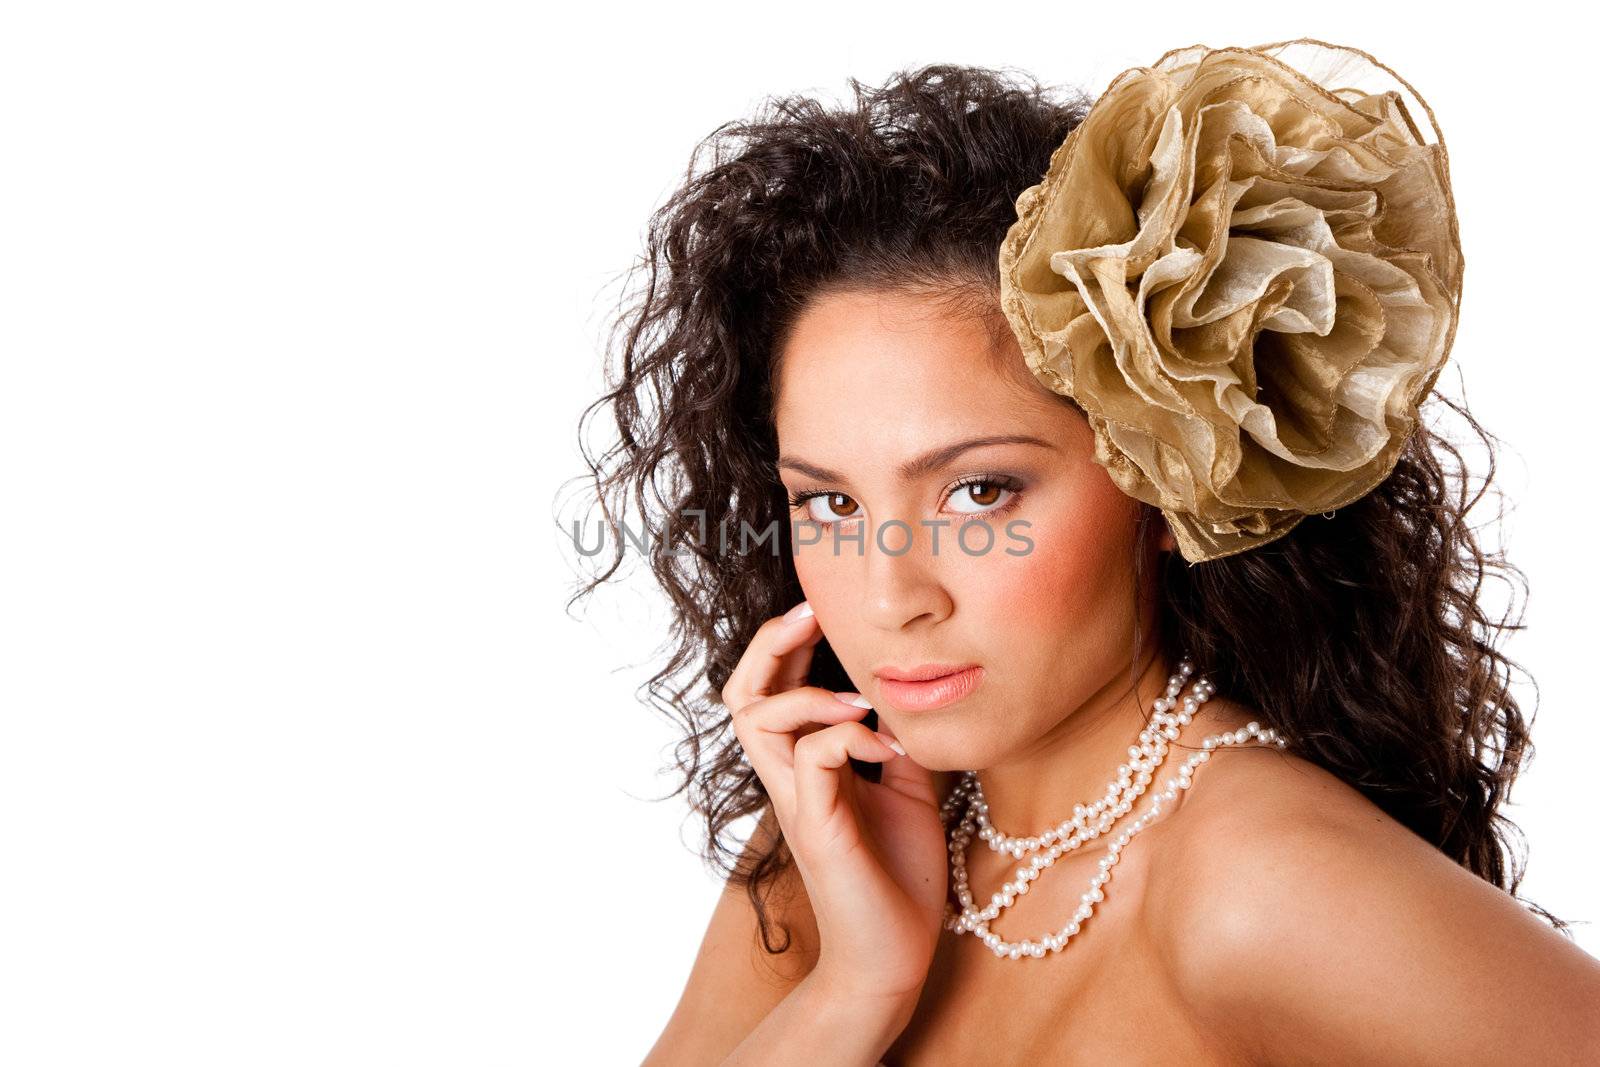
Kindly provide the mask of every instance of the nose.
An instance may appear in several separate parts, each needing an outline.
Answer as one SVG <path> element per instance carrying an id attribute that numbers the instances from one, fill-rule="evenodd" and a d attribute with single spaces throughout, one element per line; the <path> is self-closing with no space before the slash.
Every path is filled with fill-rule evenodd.
<path id="1" fill-rule="evenodd" d="M 930 529 L 905 521 L 890 522 L 865 540 L 861 613 L 867 622 L 885 631 L 898 632 L 911 627 L 931 625 L 947 617 L 953 609 L 952 597 L 940 578 L 938 562 L 945 545 L 939 544 L 940 553 L 935 552 Z"/>

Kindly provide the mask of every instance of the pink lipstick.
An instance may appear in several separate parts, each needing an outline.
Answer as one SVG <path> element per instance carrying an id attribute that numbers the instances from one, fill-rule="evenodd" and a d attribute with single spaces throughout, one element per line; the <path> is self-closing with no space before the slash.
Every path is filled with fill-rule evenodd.
<path id="1" fill-rule="evenodd" d="M 885 667 L 874 672 L 884 695 L 893 706 L 902 711 L 925 711 L 947 706 L 967 696 L 979 684 L 985 669 L 978 665 L 954 665 L 926 664 L 914 668 L 902 669 Z"/>

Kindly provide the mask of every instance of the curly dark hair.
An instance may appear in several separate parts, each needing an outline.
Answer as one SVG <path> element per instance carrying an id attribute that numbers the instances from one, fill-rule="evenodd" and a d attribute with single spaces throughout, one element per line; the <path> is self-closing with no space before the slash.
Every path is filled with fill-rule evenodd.
<path id="1" fill-rule="evenodd" d="M 787 500 L 775 472 L 774 358 L 801 310 L 823 291 L 881 289 L 948 297 L 983 315 L 998 312 L 998 247 L 1016 216 L 1015 198 L 1045 173 L 1052 154 L 1093 103 L 1083 92 L 992 69 L 936 64 L 893 76 L 875 88 L 850 78 L 853 103 L 836 107 L 803 95 L 767 99 L 753 118 L 716 128 L 692 153 L 685 181 L 651 217 L 641 285 L 626 292 L 608 339 L 607 389 L 579 419 L 579 441 L 615 549 L 608 565 L 574 594 L 568 606 L 617 572 L 625 549 L 616 524 L 631 507 L 643 518 L 649 567 L 675 608 L 670 659 L 643 687 L 644 699 L 682 726 L 675 767 L 705 830 L 704 858 L 751 896 L 766 952 L 776 953 L 762 891 L 793 861 L 779 834 L 762 850 L 726 841 L 732 822 L 767 809 L 766 790 L 743 756 L 718 695 L 759 625 L 803 598 L 790 554 Z M 1526 590 L 1524 573 L 1481 545 L 1465 519 L 1494 476 L 1494 441 L 1464 406 L 1434 392 L 1422 412 L 1444 406 L 1462 416 L 1488 449 L 1489 473 L 1474 494 L 1462 452 L 1421 418 L 1390 477 L 1364 498 L 1251 551 L 1191 565 L 1172 552 L 1160 566 L 1162 649 L 1174 663 L 1186 649 L 1222 689 L 1292 739 L 1290 750 L 1330 770 L 1462 866 L 1514 896 L 1526 861 L 1512 848 L 1520 830 L 1498 811 L 1532 750 L 1530 726 L 1510 688 L 1510 669 L 1525 670 L 1494 647 L 1501 631 L 1522 629 L 1521 614 L 1490 618 L 1479 595 L 1490 576 Z M 783 551 L 719 552 L 707 529 L 743 529 L 778 528 Z M 811 682 L 837 690 L 853 687 L 824 638 L 815 648 Z M 597 461 L 584 442 L 590 418 L 603 407 L 613 414 L 619 438 Z M 1131 571 L 1139 582 L 1148 540 L 1162 528 L 1159 511 L 1145 503 Z M 1523 902 L 1570 938 L 1565 921 Z M 702 537 L 680 538 L 688 514 Z"/>

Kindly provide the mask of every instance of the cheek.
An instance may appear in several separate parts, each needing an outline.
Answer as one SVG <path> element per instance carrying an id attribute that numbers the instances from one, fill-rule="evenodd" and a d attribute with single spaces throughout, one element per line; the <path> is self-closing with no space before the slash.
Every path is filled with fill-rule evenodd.
<path id="1" fill-rule="evenodd" d="M 837 555 L 832 554 L 826 541 L 822 545 L 797 547 L 791 558 L 804 594 L 814 607 L 820 609 L 831 603 L 852 603 L 859 595 L 859 573 L 855 568 L 862 564 L 855 558 L 853 546 L 848 546 Z"/>
<path id="2" fill-rule="evenodd" d="M 1131 617 L 1135 608 L 1131 575 L 1138 505 L 1109 482 L 1091 491 L 1069 495 L 1057 506 L 1030 514 L 1031 527 L 1025 531 L 1034 544 L 1028 554 L 1011 558 L 1006 568 L 991 577 L 1005 586 L 994 602 L 1008 605 L 1005 619 L 1014 632 L 1034 639 L 1047 634 L 1061 635 L 1066 641 L 1077 641 L 1090 634 L 1111 633 L 1120 641 L 1129 632 L 1120 624 Z"/>

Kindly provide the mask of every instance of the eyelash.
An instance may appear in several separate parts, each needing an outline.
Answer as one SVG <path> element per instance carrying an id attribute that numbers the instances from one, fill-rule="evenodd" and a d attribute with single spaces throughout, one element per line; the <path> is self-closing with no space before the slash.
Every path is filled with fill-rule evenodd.
<path id="1" fill-rule="evenodd" d="M 1017 479 L 1004 475 L 975 475 L 962 478 L 951 487 L 945 499 L 969 485 L 982 485 L 1000 488 L 1012 494 L 1006 502 L 984 511 L 964 513 L 963 522 L 1007 513 L 1019 505 L 1022 495 L 1022 485 Z M 851 499 L 846 493 L 826 489 L 787 494 L 791 509 L 798 509 L 815 497 L 841 496 Z M 832 522 L 823 522 L 822 525 L 832 525 Z"/>

